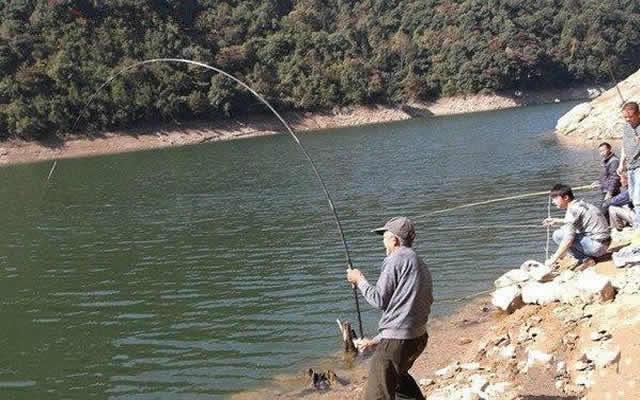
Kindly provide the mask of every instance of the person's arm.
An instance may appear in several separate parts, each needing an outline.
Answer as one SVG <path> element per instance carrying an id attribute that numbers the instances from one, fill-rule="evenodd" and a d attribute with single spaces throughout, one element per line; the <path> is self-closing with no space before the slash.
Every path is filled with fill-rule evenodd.
<path id="1" fill-rule="evenodd" d="M 582 217 L 583 210 L 579 208 L 574 210 L 571 205 L 565 214 L 564 225 L 560 228 L 563 232 L 563 239 L 555 253 L 547 260 L 545 261 L 545 265 L 550 266 L 554 264 L 567 253 L 574 241 L 577 231 L 578 222 Z"/>
<path id="2" fill-rule="evenodd" d="M 618 175 L 622 175 L 624 172 L 624 168 L 626 160 L 626 156 L 624 148 L 624 146 L 621 147 L 621 152 L 619 160 L 619 164 L 617 169 L 616 171 Z"/>
<path id="3" fill-rule="evenodd" d="M 545 261 L 545 265 L 550 266 L 551 266 L 557 262 L 558 260 L 564 256 L 571 246 L 573 242 L 574 238 L 572 236 L 571 238 L 563 240 L 556 251 L 549 259 Z"/>
<path id="4" fill-rule="evenodd" d="M 367 302 L 374 307 L 382 311 L 386 310 L 389 302 L 397 285 L 395 277 L 393 265 L 385 259 L 381 273 L 375 286 L 370 285 L 362 273 L 356 269 L 347 270 L 347 280 L 351 283 L 356 285 Z"/>
<path id="5" fill-rule="evenodd" d="M 544 227 L 549 227 L 560 224 L 564 224 L 565 222 L 565 220 L 561 218 L 556 218 L 550 217 L 545 219 L 544 219 L 542 223 Z"/>
<path id="6" fill-rule="evenodd" d="M 367 338 L 367 337 L 356 339 L 353 342 L 360 352 L 364 352 L 369 350 L 373 350 L 379 344 L 381 340 L 380 333 L 373 338 Z"/>

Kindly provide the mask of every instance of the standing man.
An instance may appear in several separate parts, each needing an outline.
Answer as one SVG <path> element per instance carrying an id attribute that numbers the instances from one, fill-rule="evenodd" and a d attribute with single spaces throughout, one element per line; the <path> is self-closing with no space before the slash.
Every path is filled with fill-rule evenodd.
<path id="1" fill-rule="evenodd" d="M 379 278 L 375 286 L 370 285 L 359 269 L 351 269 L 347 271 L 347 280 L 357 286 L 368 303 L 382 311 L 382 315 L 378 325 L 378 335 L 372 339 L 362 339 L 360 347 L 365 348 L 377 346 L 370 363 L 369 375 L 365 391 L 365 400 L 396 400 L 396 393 L 400 398 L 421 400 L 425 399 L 419 387 L 408 372 L 415 361 L 425 348 L 428 340 L 426 325 L 433 300 L 431 274 L 426 265 L 411 247 L 415 238 L 415 224 L 406 217 L 391 218 L 383 227 L 374 230 L 377 234 L 382 234 L 387 256 L 383 261 Z"/>
<path id="2" fill-rule="evenodd" d="M 599 154 L 602 160 L 599 181 L 595 182 L 593 186 L 598 187 L 602 195 L 602 202 L 606 201 L 617 195 L 620 191 L 620 178 L 617 172 L 620 163 L 618 158 L 612 151 L 611 145 L 606 142 L 602 142 L 598 147 Z"/>
<path id="3" fill-rule="evenodd" d="M 640 204 L 640 130 L 640 112 L 638 103 L 634 102 L 628 102 L 623 107 L 622 114 L 626 122 L 623 132 L 623 144 L 621 153 L 620 164 L 617 171 L 620 175 L 624 172 L 625 162 L 628 176 L 629 184 L 628 188 L 631 200 L 634 205 Z M 640 230 L 640 212 L 636 212 L 633 226 L 634 230 Z"/>
<path id="4" fill-rule="evenodd" d="M 557 251 L 544 263 L 550 267 L 554 264 L 568 252 L 579 261 L 583 263 L 583 269 L 596 263 L 594 257 L 600 257 L 607 253 L 611 240 L 608 222 L 599 208 L 582 200 L 575 200 L 571 187 L 561 184 L 557 184 L 550 190 L 550 197 L 556 207 L 567 210 L 564 219 L 554 218 L 546 218 L 543 222 L 543 226 L 552 226 L 556 224 L 564 225 L 553 233 L 553 240 L 558 246 Z"/>

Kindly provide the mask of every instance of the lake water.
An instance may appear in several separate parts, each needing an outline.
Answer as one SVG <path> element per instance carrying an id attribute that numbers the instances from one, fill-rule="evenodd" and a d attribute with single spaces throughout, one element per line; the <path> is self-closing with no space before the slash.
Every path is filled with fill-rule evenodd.
<path id="1" fill-rule="evenodd" d="M 303 156 L 286 134 L 221 143 L 59 162 L 50 184 L 45 184 L 51 162 L 0 168 L 0 234 L 0 316 L 0 398 L 223 399 L 235 392 L 267 385 L 275 375 L 298 372 L 339 349 L 335 318 L 356 321 L 352 293 L 344 278 L 345 264 L 343 249 L 322 191 Z M 430 212 L 463 204 L 545 190 L 558 181 L 576 185 L 588 184 L 597 177 L 598 162 L 595 150 L 561 148 L 549 131 L 572 102 L 502 111 L 408 121 L 300 135 L 333 194 L 356 265 L 374 282 L 384 253 L 381 238 L 368 232 L 396 214 L 415 218 L 418 225 L 417 249 L 432 269 L 435 287 L 434 315 L 444 315 L 460 304 L 452 301 L 489 288 L 496 276 L 530 258 L 543 259 L 546 231 L 537 225 L 547 214 L 547 197 L 541 196 L 425 216 Z M 365 331 L 373 336 L 379 314 L 362 302 Z M 508 225 L 533 225 L 517 229 Z"/>

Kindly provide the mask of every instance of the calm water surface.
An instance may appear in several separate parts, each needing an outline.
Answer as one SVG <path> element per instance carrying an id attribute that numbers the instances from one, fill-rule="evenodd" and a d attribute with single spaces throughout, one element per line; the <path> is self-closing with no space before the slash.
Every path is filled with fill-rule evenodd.
<path id="1" fill-rule="evenodd" d="M 282 135 L 182 148 L 59 162 L 50 185 L 44 185 L 51 163 L 0 168 L 0 234 L 0 329 L 0 398 L 223 399 L 238 391 L 266 385 L 277 374 L 295 373 L 338 349 L 335 318 L 355 319 L 352 293 L 344 280 L 345 258 L 326 200 L 308 165 L 288 136 Z M 546 214 L 547 201 L 544 196 L 474 208 L 431 217 L 423 216 L 432 211 L 467 203 L 548 189 L 556 180 L 582 186 L 596 178 L 598 162 L 594 151 L 561 148 L 548 131 L 573 104 L 560 104 L 442 118 L 425 119 L 302 135 L 302 139 L 319 166 L 335 199 L 355 263 L 374 281 L 384 252 L 380 238 L 367 232 L 399 213 L 415 218 L 418 224 L 417 248 L 432 268 L 435 286 L 434 314 L 444 315 L 458 305 L 450 301 L 486 289 L 500 273 L 530 258 L 543 258 L 546 233 L 542 228 L 512 229 L 503 225 L 538 224 Z M 363 305 L 365 330 L 374 335 L 378 313 Z"/>

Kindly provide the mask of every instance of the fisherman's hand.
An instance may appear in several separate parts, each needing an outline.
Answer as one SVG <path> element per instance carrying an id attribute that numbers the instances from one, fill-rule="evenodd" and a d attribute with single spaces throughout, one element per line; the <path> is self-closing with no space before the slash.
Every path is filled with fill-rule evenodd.
<path id="1" fill-rule="evenodd" d="M 552 258 L 547 259 L 544 264 L 548 267 L 553 267 L 555 264 L 557 260 L 556 259 L 552 257 Z"/>
<path id="2" fill-rule="evenodd" d="M 551 217 L 544 219 L 542 223 L 543 226 L 548 227 L 553 226 L 555 223 L 555 219 Z"/>
<path id="3" fill-rule="evenodd" d="M 597 181 L 595 181 L 590 185 L 591 189 L 598 189 L 600 186 L 599 182 Z"/>
<path id="4" fill-rule="evenodd" d="M 607 192 L 604 198 L 604 201 L 610 200 L 612 197 L 611 193 L 609 192 Z"/>
<path id="5" fill-rule="evenodd" d="M 364 279 L 364 276 L 359 269 L 347 269 L 347 281 L 351 283 L 352 284 L 357 285 L 361 279 Z"/>
<path id="6" fill-rule="evenodd" d="M 623 175 L 625 171 L 624 170 L 624 165 L 620 164 L 616 171 L 619 176 L 622 176 Z"/>
<path id="7" fill-rule="evenodd" d="M 363 338 L 359 339 L 355 339 L 353 342 L 360 352 L 365 352 L 370 350 L 374 350 L 375 348 L 379 343 L 379 341 L 375 339 L 367 338 Z"/>

